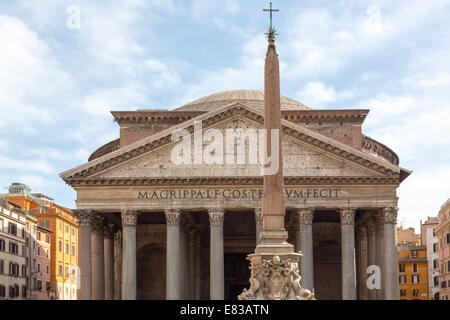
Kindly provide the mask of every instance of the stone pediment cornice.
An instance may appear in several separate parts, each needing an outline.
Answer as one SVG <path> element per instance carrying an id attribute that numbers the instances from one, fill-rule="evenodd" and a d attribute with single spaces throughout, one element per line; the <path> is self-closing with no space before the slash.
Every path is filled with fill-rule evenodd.
<path id="1" fill-rule="evenodd" d="M 163 186 L 170 187 L 207 186 L 263 186 L 263 177 L 191 177 L 187 178 L 183 177 L 165 178 L 146 178 L 141 178 L 70 178 L 66 180 L 72 187 L 115 187 L 120 186 L 129 187 L 133 186 L 140 187 L 159 187 Z M 303 185 L 314 186 L 341 185 L 399 185 L 399 179 L 394 177 L 391 178 L 387 177 L 284 177 L 284 186 L 299 186 Z"/>
<path id="2" fill-rule="evenodd" d="M 202 121 L 204 130 L 218 123 L 222 122 L 235 116 L 240 116 L 253 122 L 258 123 L 262 126 L 264 122 L 263 113 L 253 109 L 241 103 L 232 103 L 232 104 L 199 116 L 169 128 L 156 134 L 124 147 L 84 164 L 59 174 L 67 183 L 70 180 L 91 177 L 103 171 L 111 168 L 142 155 L 156 150 L 168 144 L 173 143 L 171 140 L 171 135 L 175 130 L 185 129 L 192 133 L 194 132 L 194 121 Z M 380 176 L 397 178 L 400 172 L 400 168 L 384 160 L 358 150 L 289 121 L 282 119 L 282 128 L 283 134 L 288 136 L 335 157 L 357 165 L 367 169 Z"/>

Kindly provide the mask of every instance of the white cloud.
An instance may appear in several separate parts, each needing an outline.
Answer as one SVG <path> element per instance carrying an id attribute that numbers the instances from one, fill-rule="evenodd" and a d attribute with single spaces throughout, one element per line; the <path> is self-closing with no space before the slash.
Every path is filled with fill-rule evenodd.
<path id="1" fill-rule="evenodd" d="M 69 74 L 60 69 L 50 53 L 46 44 L 38 38 L 37 34 L 29 29 L 21 20 L 0 14 L 0 37 L 5 44 L 0 51 L 0 102 L 0 111 L 2 115 L 0 119 L 0 128 L 5 127 L 10 130 L 36 132 L 41 125 L 53 123 L 58 116 L 58 112 L 53 111 L 41 101 L 49 98 L 58 90 L 63 91 L 71 85 L 72 80 Z"/>
<path id="2" fill-rule="evenodd" d="M 49 173 L 53 172 L 53 168 L 47 160 L 38 158 L 29 160 L 27 159 L 22 159 L 17 156 L 12 158 L 13 157 L 6 157 L 0 155 L 1 170 L 17 170 L 21 172 L 38 172 Z"/>
<path id="3" fill-rule="evenodd" d="M 314 107 L 317 107 L 322 105 L 326 105 L 331 102 L 334 102 L 341 99 L 347 99 L 353 97 L 354 95 L 350 90 L 336 91 L 333 87 L 327 86 L 321 82 L 315 81 L 313 82 L 308 82 L 301 91 L 299 91 L 296 95 L 299 101 L 301 101 L 307 105 Z"/>
<path id="4" fill-rule="evenodd" d="M 49 182 L 48 180 L 43 178 L 42 176 L 30 175 L 25 175 L 17 178 L 17 182 L 23 183 L 29 186 L 34 190 L 41 188 L 45 186 L 48 186 Z"/>
<path id="5" fill-rule="evenodd" d="M 434 20 L 429 18 L 444 11 L 441 9 L 448 5 L 448 1 L 442 0 L 433 0 L 427 1 L 414 0 L 402 3 L 395 3 L 391 1 L 383 1 L 376 5 L 371 1 L 361 2 L 353 6 L 346 1 L 337 2 L 335 5 L 326 7 L 299 8 L 293 11 L 290 24 L 285 35 L 286 42 L 290 49 L 285 51 L 289 53 L 291 60 L 288 77 L 296 77 L 299 73 L 306 76 L 317 75 L 323 76 L 335 73 L 345 66 L 351 65 L 355 58 L 381 49 L 391 41 L 398 39 L 404 42 L 418 28 L 424 23 Z M 367 3 L 365 9 L 363 3 Z"/>
<path id="6" fill-rule="evenodd" d="M 450 189 L 448 183 L 450 176 L 450 166 L 435 167 L 431 166 L 414 172 L 402 183 L 398 190 L 399 202 L 399 222 L 405 222 L 405 227 L 412 226 L 418 230 L 420 219 L 425 220 L 427 216 L 437 216 L 441 206 L 450 195 Z"/>

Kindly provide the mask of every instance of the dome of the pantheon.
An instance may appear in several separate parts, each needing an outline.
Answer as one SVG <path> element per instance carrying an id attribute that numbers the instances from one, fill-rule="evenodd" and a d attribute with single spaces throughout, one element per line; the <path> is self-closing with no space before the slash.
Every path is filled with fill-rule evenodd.
<path id="1" fill-rule="evenodd" d="M 204 111 L 209 112 L 234 102 L 240 102 L 245 103 L 250 107 L 258 109 L 263 109 L 264 105 L 264 92 L 260 90 L 232 90 L 212 94 L 193 101 L 178 108 L 174 111 Z M 310 108 L 299 102 L 281 95 L 281 110 L 310 110 Z"/>

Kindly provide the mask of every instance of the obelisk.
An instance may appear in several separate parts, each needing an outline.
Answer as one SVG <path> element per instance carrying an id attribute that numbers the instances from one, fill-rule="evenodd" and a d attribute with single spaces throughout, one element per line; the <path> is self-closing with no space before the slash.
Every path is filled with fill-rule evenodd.
<path id="1" fill-rule="evenodd" d="M 271 163 L 265 164 L 264 167 L 262 207 L 263 227 L 260 237 L 260 241 L 255 250 L 255 254 L 250 254 L 247 259 L 251 262 L 251 268 L 250 288 L 245 290 L 237 297 L 241 300 L 308 300 L 314 298 L 314 294 L 300 286 L 300 278 L 298 264 L 301 253 L 294 253 L 294 245 L 287 243 L 288 234 L 284 226 L 285 210 L 282 153 L 280 87 L 279 62 L 275 44 L 275 30 L 271 23 L 268 33 L 268 46 L 265 63 L 264 106 L 264 128 L 267 132 L 267 140 L 265 144 L 269 158 L 278 157 L 278 171 L 269 170 Z M 272 144 L 272 135 L 278 135 L 277 143 Z M 271 5 L 270 12 L 274 11 Z"/>

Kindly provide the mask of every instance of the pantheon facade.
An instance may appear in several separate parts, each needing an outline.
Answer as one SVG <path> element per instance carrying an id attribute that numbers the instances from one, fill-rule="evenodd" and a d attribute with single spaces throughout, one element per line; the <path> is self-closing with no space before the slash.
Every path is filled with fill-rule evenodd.
<path id="1" fill-rule="evenodd" d="M 262 181 L 260 164 L 238 163 L 173 163 L 172 152 L 178 141 L 173 141 L 173 133 L 184 129 L 195 140 L 195 127 L 200 122 L 202 130 L 215 129 L 226 135 L 227 128 L 236 131 L 263 128 L 264 92 L 255 90 L 236 90 L 213 94 L 172 110 L 144 110 L 111 112 L 120 129 L 120 137 L 97 149 L 86 163 L 62 173 L 60 177 L 77 191 L 76 212 L 79 218 L 79 263 L 81 274 L 80 299 L 235 299 L 248 285 L 250 273 L 247 255 L 254 252 L 262 226 L 261 207 Z M 292 99 L 281 97 L 283 166 L 286 203 L 285 223 L 290 242 L 303 254 L 300 264 L 303 287 L 314 290 L 317 299 L 342 299 L 347 296 L 362 299 L 398 299 L 398 266 L 396 249 L 397 187 L 411 172 L 400 167 L 398 156 L 384 144 L 362 134 L 362 127 L 369 110 L 362 109 L 342 110 L 314 110 Z M 380 278 L 371 282 L 375 287 L 367 287 L 367 278 L 379 271 Z M 250 139 L 243 140 L 247 156 L 251 145 Z M 206 147 L 209 141 L 201 140 L 200 147 Z"/>

